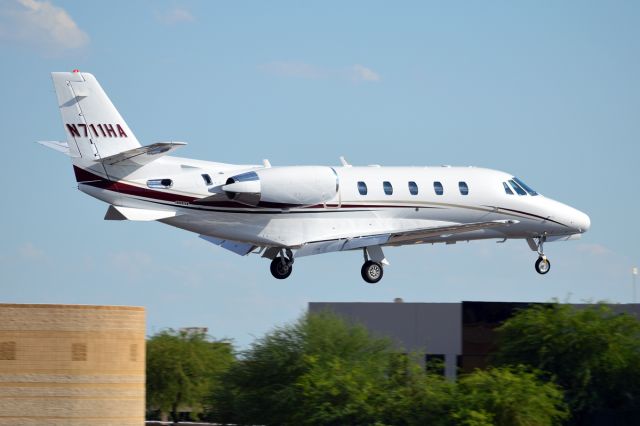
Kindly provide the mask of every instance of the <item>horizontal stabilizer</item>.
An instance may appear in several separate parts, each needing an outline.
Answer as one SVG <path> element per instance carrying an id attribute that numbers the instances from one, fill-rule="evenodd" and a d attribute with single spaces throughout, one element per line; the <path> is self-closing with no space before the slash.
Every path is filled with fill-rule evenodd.
<path id="1" fill-rule="evenodd" d="M 54 150 L 62 153 L 66 155 L 71 157 L 72 155 L 69 146 L 67 142 L 55 141 L 38 141 L 37 143 Z"/>
<path id="2" fill-rule="evenodd" d="M 199 235 L 199 237 L 209 242 L 219 246 L 225 249 L 233 252 L 239 255 L 243 256 L 248 254 L 256 248 L 256 246 L 248 243 L 244 243 L 236 241 L 219 239 L 212 237 L 204 235 Z"/>
<path id="3" fill-rule="evenodd" d="M 176 212 L 157 210 L 150 210 L 144 209 L 123 207 L 110 205 L 105 215 L 104 220 L 120 220 L 143 221 L 151 221 L 168 218 L 176 216 Z"/>
<path id="4" fill-rule="evenodd" d="M 107 157 L 106 157 L 96 161 L 102 161 L 105 165 L 132 166 L 143 166 L 187 144 L 184 142 L 158 142 L 150 145 L 132 149 Z"/>

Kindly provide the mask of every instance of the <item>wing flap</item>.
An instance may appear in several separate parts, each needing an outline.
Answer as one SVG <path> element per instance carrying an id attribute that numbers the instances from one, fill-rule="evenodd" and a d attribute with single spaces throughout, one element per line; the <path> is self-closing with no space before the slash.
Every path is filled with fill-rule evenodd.
<path id="1" fill-rule="evenodd" d="M 373 246 L 379 246 L 387 244 L 398 244 L 407 243 L 433 237 L 445 237 L 450 235 L 503 226 L 508 226 L 519 222 L 516 220 L 496 220 L 494 221 L 480 222 L 465 224 L 461 224 L 413 229 L 402 231 L 398 231 L 353 237 L 338 238 L 330 240 L 310 242 L 302 246 L 295 252 L 295 257 L 301 257 L 331 252 L 350 250 Z"/>
<path id="2" fill-rule="evenodd" d="M 199 237 L 207 241 L 239 255 L 243 256 L 248 254 L 256 248 L 254 244 L 240 242 L 232 240 L 225 240 L 212 237 L 204 235 L 199 235 Z"/>
<path id="3" fill-rule="evenodd" d="M 136 148 L 121 152 L 117 154 L 97 160 L 95 161 L 100 161 L 107 165 L 114 166 L 135 166 L 139 167 L 147 164 L 187 144 L 183 142 L 159 142 L 153 144 Z"/>
<path id="4" fill-rule="evenodd" d="M 438 227 L 418 229 L 392 233 L 390 239 L 389 243 L 394 243 L 414 241 L 419 241 L 420 239 L 434 237 L 440 237 L 444 238 L 451 235 L 474 231 L 477 230 L 492 228 L 519 223 L 517 220 L 494 220 L 496 221 L 479 222 L 464 224 L 460 224 Z"/>
<path id="5" fill-rule="evenodd" d="M 366 247 L 385 244 L 390 239 L 390 234 L 383 234 L 379 235 L 375 235 L 351 238 L 338 239 L 332 240 L 314 242 L 306 244 L 296 251 L 295 257 L 301 257 L 339 251 L 350 250 Z"/>

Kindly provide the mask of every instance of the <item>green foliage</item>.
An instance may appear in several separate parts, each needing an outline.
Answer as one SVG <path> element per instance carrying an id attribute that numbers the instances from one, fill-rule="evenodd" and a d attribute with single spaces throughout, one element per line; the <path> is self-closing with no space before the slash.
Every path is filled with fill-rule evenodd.
<path id="1" fill-rule="evenodd" d="M 521 368 L 493 369 L 487 372 L 479 371 L 464 377 L 459 384 L 447 381 L 441 376 L 430 374 L 412 357 L 396 353 L 388 340 L 373 337 L 362 326 L 350 324 L 329 313 L 304 315 L 297 323 L 279 328 L 256 341 L 226 373 L 223 378 L 224 385 L 214 394 L 212 406 L 216 409 L 209 418 L 214 421 L 242 424 L 290 425 L 429 425 L 438 426 L 461 425 L 474 426 L 497 425 L 554 425 L 566 417 L 562 393 L 554 384 L 541 382 L 536 375 Z"/>
<path id="2" fill-rule="evenodd" d="M 241 361 L 233 365 L 224 377 L 225 388 L 216 393 L 214 405 L 220 420 L 232 422 L 262 424 L 352 424 L 365 423 L 376 415 L 375 406 L 370 403 L 384 378 L 386 360 L 391 354 L 391 345 L 387 340 L 372 338 L 364 327 L 347 324 L 339 318 L 327 313 L 305 315 L 297 323 L 279 328 L 254 342 Z"/>
<path id="3" fill-rule="evenodd" d="M 159 409 L 163 412 L 171 412 L 176 421 L 178 408 L 182 406 L 189 406 L 195 415 L 202 410 L 203 399 L 213 391 L 219 384 L 218 377 L 229 368 L 233 360 L 232 348 L 227 342 L 208 342 L 204 334 L 192 333 L 180 333 L 169 329 L 153 336 L 147 341 L 147 378 L 146 382 L 147 402 L 148 407 L 152 409 Z"/>
<path id="4" fill-rule="evenodd" d="M 508 426 L 542 426 L 559 424 L 568 417 L 568 412 L 563 400 L 563 393 L 554 383 L 541 381 L 535 374 L 527 371 L 522 367 L 511 368 L 505 367 L 486 370 L 477 370 L 473 373 L 462 377 L 458 382 L 456 403 L 458 407 L 453 417 L 462 425 L 473 426 L 487 425 Z"/>
<path id="5" fill-rule="evenodd" d="M 500 338 L 499 350 L 494 359 L 497 365 L 524 364 L 549 373 L 549 377 L 565 389 L 567 401 L 575 418 L 584 418 L 590 413 L 605 409 L 611 410 L 632 409 L 640 407 L 640 322 L 631 315 L 613 313 L 610 308 L 602 304 L 577 310 L 570 305 L 553 304 L 539 305 L 521 311 L 502 325 L 498 330 Z"/>
<path id="6" fill-rule="evenodd" d="M 567 420 L 570 407 L 573 422 L 584 421 L 590 413 L 606 410 L 632 410 L 640 408 L 640 324 L 633 316 L 616 314 L 603 305 L 577 310 L 565 304 L 535 305 L 519 312 L 499 328 L 499 349 L 494 360 L 496 367 L 463 376 L 456 382 L 450 382 L 432 372 L 442 370 L 438 364 L 426 369 L 410 355 L 399 354 L 389 340 L 374 337 L 362 326 L 349 323 L 331 313 L 307 314 L 295 323 L 278 328 L 259 339 L 235 362 L 229 344 L 207 341 L 204 336 L 167 331 L 152 337 L 147 344 L 147 390 L 149 406 L 176 413 L 180 405 L 206 411 L 207 420 L 242 424 L 291 425 L 392 425 L 539 426 L 560 424 Z"/>
<path id="7" fill-rule="evenodd" d="M 391 360 L 388 377 L 377 402 L 381 412 L 380 421 L 385 424 L 392 425 L 429 425 L 436 426 L 452 424 L 451 414 L 455 408 L 455 384 L 446 380 L 441 376 L 426 373 L 417 360 L 403 355 L 396 355 Z"/>

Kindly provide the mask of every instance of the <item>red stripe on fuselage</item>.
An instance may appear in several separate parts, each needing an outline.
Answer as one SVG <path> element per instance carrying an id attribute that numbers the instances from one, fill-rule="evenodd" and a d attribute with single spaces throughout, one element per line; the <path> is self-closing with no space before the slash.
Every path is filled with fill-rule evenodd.
<path id="1" fill-rule="evenodd" d="M 125 183 L 112 181 L 81 168 L 74 166 L 74 170 L 77 182 L 107 190 L 119 192 L 123 194 L 148 198 L 164 201 L 174 202 L 178 201 L 187 202 L 193 202 L 199 198 L 192 197 L 166 192 L 157 191 L 146 188 L 139 187 Z"/>
<path id="2" fill-rule="evenodd" d="M 142 197 L 158 201 L 196 203 L 196 205 L 224 208 L 258 209 L 271 208 L 292 208 L 315 209 L 324 208 L 324 204 L 319 204 L 311 206 L 300 206 L 287 204 L 264 202 L 259 203 L 257 207 L 253 207 L 233 201 L 197 202 L 201 198 L 154 190 L 143 187 L 134 186 L 120 181 L 112 181 L 74 165 L 74 171 L 77 182 L 99 188 L 133 196 Z M 372 205 L 342 204 L 341 209 L 360 209 L 383 208 L 438 208 L 436 207 L 405 205 Z M 337 208 L 337 205 L 326 205 L 330 208 Z"/>

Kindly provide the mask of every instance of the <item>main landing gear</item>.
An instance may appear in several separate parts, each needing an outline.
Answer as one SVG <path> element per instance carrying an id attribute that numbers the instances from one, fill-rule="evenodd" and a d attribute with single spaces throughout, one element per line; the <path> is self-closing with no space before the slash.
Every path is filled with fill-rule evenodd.
<path id="1" fill-rule="evenodd" d="M 375 245 L 374 247 L 364 248 L 363 251 L 365 261 L 361 269 L 362 278 L 369 284 L 374 284 L 380 281 L 383 276 L 383 263 L 385 263 L 384 256 L 380 247 Z"/>
<path id="2" fill-rule="evenodd" d="M 383 273 L 383 268 L 380 263 L 369 260 L 363 264 L 361 270 L 361 274 L 363 278 L 367 283 L 374 284 L 378 282 L 382 279 Z"/>
<path id="3" fill-rule="evenodd" d="M 539 256 L 539 257 L 535 263 L 535 269 L 538 273 L 543 275 L 549 272 L 551 265 L 549 260 L 544 254 L 543 245 L 546 240 L 546 236 L 541 236 L 543 237 L 539 237 L 537 243 L 533 243 L 536 245 L 536 250 Z"/>
<path id="4" fill-rule="evenodd" d="M 270 267 L 271 274 L 277 279 L 286 279 L 291 275 L 292 271 L 292 266 L 294 262 L 292 251 L 289 249 L 283 249 L 285 250 L 280 250 L 280 254 L 272 260 Z"/>

